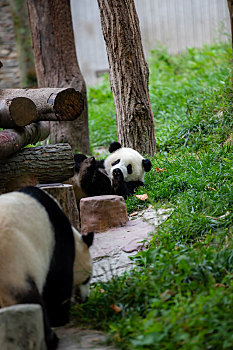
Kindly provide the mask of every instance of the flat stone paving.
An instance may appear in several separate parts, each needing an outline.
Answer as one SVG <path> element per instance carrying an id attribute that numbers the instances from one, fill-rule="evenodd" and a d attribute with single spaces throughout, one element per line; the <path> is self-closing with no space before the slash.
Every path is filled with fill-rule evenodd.
<path id="1" fill-rule="evenodd" d="M 76 328 L 73 327 L 69 328 L 61 328 L 56 330 L 56 332 L 59 337 L 59 345 L 58 350 L 116 350 L 118 349 L 110 345 L 106 345 L 106 337 L 103 332 L 98 331 L 94 330 L 90 330 L 83 328 Z"/>
<path id="2" fill-rule="evenodd" d="M 149 208 L 130 217 L 130 221 L 125 225 L 121 227 L 113 228 L 105 232 L 95 233 L 94 243 L 91 249 L 91 253 L 93 260 L 93 275 L 92 282 L 109 280 L 115 275 L 119 275 L 133 267 L 133 263 L 130 257 L 136 254 L 145 247 L 145 242 L 150 240 L 152 234 L 155 234 L 157 229 L 160 224 L 168 219 L 172 212 L 172 209 L 160 209 L 156 210 Z M 58 350 L 116 350 L 117 348 L 106 344 L 106 335 L 99 331 L 66 326 L 58 329 L 56 331 L 60 339 Z"/>
<path id="3" fill-rule="evenodd" d="M 144 248 L 146 242 L 151 239 L 151 235 L 156 233 L 156 229 L 161 223 L 167 220 L 171 213 L 171 209 L 160 209 L 156 211 L 150 208 L 138 213 L 134 216 L 130 217 L 130 221 L 122 227 L 113 228 L 107 231 L 99 233 L 95 233 L 94 243 L 90 250 L 93 260 L 93 275 L 92 282 L 103 281 L 110 280 L 113 276 L 122 274 L 123 272 L 132 268 L 133 262 L 130 258 L 135 255 Z"/>

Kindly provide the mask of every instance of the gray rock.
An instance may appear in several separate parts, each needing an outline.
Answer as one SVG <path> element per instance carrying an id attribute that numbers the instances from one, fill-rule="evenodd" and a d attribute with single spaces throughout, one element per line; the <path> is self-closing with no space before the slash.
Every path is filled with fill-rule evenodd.
<path id="1" fill-rule="evenodd" d="M 20 304 L 0 309 L 0 350 L 46 350 L 46 346 L 44 340 L 43 318 L 42 314 L 42 310 L 40 306 L 35 304 Z"/>

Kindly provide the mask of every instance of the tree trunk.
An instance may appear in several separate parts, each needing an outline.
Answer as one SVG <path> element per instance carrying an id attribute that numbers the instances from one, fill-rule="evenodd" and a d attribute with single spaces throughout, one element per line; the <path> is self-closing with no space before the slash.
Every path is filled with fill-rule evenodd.
<path id="1" fill-rule="evenodd" d="M 72 87 L 81 92 L 84 99 L 84 109 L 79 119 L 69 123 L 65 122 L 57 122 L 51 123 L 51 143 L 64 142 L 68 142 L 74 151 L 79 151 L 85 153 L 89 153 L 88 113 L 87 107 L 86 86 L 78 64 L 75 49 L 72 21 L 69 0 L 27 0 L 27 4 L 29 16 L 29 22 L 32 39 L 33 49 L 38 82 L 38 87 Z"/>
<path id="2" fill-rule="evenodd" d="M 60 89 L 56 88 L 46 88 L 42 89 L 8 89 L 0 90 L 0 127 L 6 128 L 11 127 L 28 125 L 33 121 L 71 121 L 80 116 L 83 110 L 84 102 L 83 97 L 80 92 L 72 88 L 64 88 Z"/>
<path id="3" fill-rule="evenodd" d="M 66 181 L 74 175 L 74 165 L 73 154 L 71 148 L 68 144 L 58 144 L 56 145 L 42 146 L 27 148 L 20 151 L 6 159 L 0 161 L 0 192 L 12 190 L 19 187 L 23 184 L 18 180 L 26 178 L 29 179 L 34 179 L 36 183 L 48 184 Z M 24 185 L 26 185 L 28 181 L 24 181 Z"/>
<path id="4" fill-rule="evenodd" d="M 15 38 L 17 47 L 19 68 L 20 78 L 22 87 L 30 87 L 37 86 L 37 83 L 35 67 L 31 45 L 31 41 L 30 34 L 27 11 L 26 4 L 26 0 L 10 0 L 10 4 L 14 25 Z"/>
<path id="5" fill-rule="evenodd" d="M 154 119 L 151 107 L 148 88 L 149 70 L 144 56 L 138 18 L 133 0 L 98 0 L 100 11 L 101 21 L 103 33 L 106 44 L 108 58 L 110 70 L 110 81 L 113 94 L 116 112 L 118 140 L 124 146 L 132 147 L 141 153 L 153 156 L 156 151 L 155 137 L 154 132 Z"/>
<path id="6" fill-rule="evenodd" d="M 34 144 L 38 142 L 46 139 L 49 135 L 49 123 L 43 122 L 33 123 L 29 125 L 15 130 L 11 129 L 0 131 L 0 159 L 6 158 L 13 154 L 17 151 L 29 144 Z"/>
<path id="7" fill-rule="evenodd" d="M 233 46 L 233 0 L 226 0 L 228 1 L 228 5 L 230 17 L 231 26 L 232 42 L 232 48 Z"/>

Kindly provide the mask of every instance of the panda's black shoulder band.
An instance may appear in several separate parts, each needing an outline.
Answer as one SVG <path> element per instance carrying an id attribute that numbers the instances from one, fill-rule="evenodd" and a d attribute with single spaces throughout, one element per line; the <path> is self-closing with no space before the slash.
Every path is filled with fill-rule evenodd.
<path id="1" fill-rule="evenodd" d="M 121 148 L 121 144 L 118 142 L 115 141 L 111 143 L 109 147 L 109 152 L 111 153 L 115 151 L 116 151 L 116 150 Z"/>

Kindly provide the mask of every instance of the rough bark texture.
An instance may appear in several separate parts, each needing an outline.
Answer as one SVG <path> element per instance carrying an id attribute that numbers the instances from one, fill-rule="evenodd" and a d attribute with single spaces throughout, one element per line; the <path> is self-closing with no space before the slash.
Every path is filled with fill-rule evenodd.
<path id="1" fill-rule="evenodd" d="M 228 1 L 228 5 L 230 16 L 231 27 L 232 39 L 232 48 L 233 46 L 233 0 L 226 0 Z"/>
<path id="2" fill-rule="evenodd" d="M 72 88 L 46 88 L 42 89 L 8 89 L 0 90 L 0 127 L 5 127 L 24 126 L 33 121 L 72 121 L 81 115 L 84 107 L 84 102 L 83 97 L 80 92 Z"/>
<path id="3" fill-rule="evenodd" d="M 32 39 L 33 51 L 39 87 L 72 87 L 81 92 L 84 99 L 84 109 L 79 119 L 69 123 L 63 122 L 59 122 L 51 123 L 51 143 L 64 142 L 68 142 L 71 146 L 73 150 L 82 152 L 86 154 L 89 153 L 88 113 L 87 109 L 86 86 L 78 64 L 75 49 L 72 21 L 69 0 L 27 0 L 28 11 L 29 15 L 29 22 Z"/>
<path id="4" fill-rule="evenodd" d="M 81 233 L 85 233 L 93 231 L 94 232 L 102 232 L 108 229 L 113 227 L 122 226 L 126 224 L 128 220 L 126 205 L 123 197 L 114 195 L 105 195 L 101 196 L 97 196 L 93 197 L 82 198 L 80 202 Z"/>
<path id="5" fill-rule="evenodd" d="M 135 149 L 141 153 L 153 155 L 156 150 L 154 131 L 154 119 L 149 98 L 148 84 L 149 72 L 147 64 L 144 56 L 139 26 L 139 22 L 133 0 L 98 0 L 100 11 L 102 28 L 106 45 L 110 71 L 110 81 L 113 94 L 116 112 L 118 140 L 123 146 L 127 146 Z"/>
<path id="6" fill-rule="evenodd" d="M 0 159 L 6 158 L 13 154 L 17 151 L 29 144 L 34 144 L 39 141 L 45 140 L 49 135 L 49 123 L 43 122 L 33 123 L 31 125 L 23 127 L 16 129 L 9 129 L 0 131 Z"/>
<path id="7" fill-rule="evenodd" d="M 72 185 L 64 184 L 56 184 L 52 185 L 39 185 L 39 187 L 47 192 L 51 195 L 58 201 L 61 206 L 62 209 L 66 215 L 69 219 L 72 225 L 78 230 L 79 230 L 79 218 L 77 206 L 75 197 Z"/>
<path id="8" fill-rule="evenodd" d="M 14 186 L 18 179 L 26 177 L 30 178 L 30 182 L 34 178 L 36 183 L 46 184 L 51 183 L 60 183 L 70 178 L 74 175 L 74 165 L 73 154 L 71 148 L 68 144 L 56 144 L 58 145 L 41 146 L 24 149 L 6 159 L 0 161 L 0 191 L 2 192 L 15 189 Z M 18 184 L 16 184 L 16 188 L 18 188 Z"/>
<path id="9" fill-rule="evenodd" d="M 29 98 L 25 97 L 12 97 L 3 94 L 4 90 L 0 90 L 0 128 L 8 128 L 20 126 L 24 126 L 36 120 L 37 114 L 36 107 L 34 103 Z"/>
<path id="10" fill-rule="evenodd" d="M 26 0 L 10 0 L 10 4 L 14 25 L 15 39 L 17 48 L 18 56 L 19 69 L 21 84 L 22 87 L 30 87 L 37 86 L 37 83 L 35 67 L 31 45 L 31 41 L 30 34 L 26 4 Z"/>

